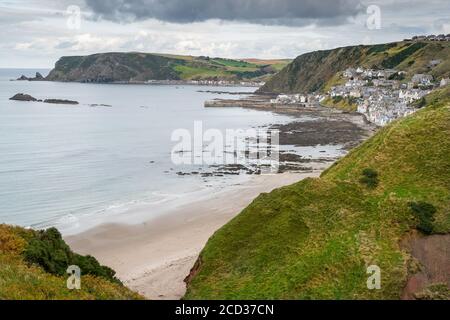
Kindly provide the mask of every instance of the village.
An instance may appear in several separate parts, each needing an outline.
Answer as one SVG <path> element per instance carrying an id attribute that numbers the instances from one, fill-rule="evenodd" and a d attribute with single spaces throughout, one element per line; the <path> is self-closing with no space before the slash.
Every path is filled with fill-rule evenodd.
<path id="1" fill-rule="evenodd" d="M 450 34 L 444 35 L 446 34 L 442 34 L 438 35 L 423 35 L 415 36 L 410 39 L 405 39 L 405 41 L 450 41 Z"/>
<path id="2" fill-rule="evenodd" d="M 368 121 L 379 126 L 383 126 L 398 118 L 411 114 L 423 106 L 420 100 L 434 89 L 438 87 L 446 86 L 450 84 L 450 78 L 434 79 L 430 74 L 415 74 L 408 83 L 405 81 L 406 73 L 392 69 L 384 69 L 380 70 L 368 69 L 361 67 L 349 68 L 341 73 L 342 84 L 334 86 L 325 94 L 282 94 L 271 100 L 270 102 L 275 105 L 286 104 L 307 107 L 312 107 L 320 105 L 324 105 L 327 100 L 336 103 L 343 101 L 354 106 L 355 111 L 365 115 Z M 438 65 L 442 61 L 436 60 L 429 61 L 431 67 Z"/>

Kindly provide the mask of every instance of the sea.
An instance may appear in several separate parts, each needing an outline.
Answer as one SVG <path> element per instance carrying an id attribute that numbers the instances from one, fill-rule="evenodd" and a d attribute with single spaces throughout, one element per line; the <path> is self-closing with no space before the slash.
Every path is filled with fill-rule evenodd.
<path id="1" fill-rule="evenodd" d="M 142 223 L 170 211 L 174 208 L 216 195 L 231 188 L 240 186 L 254 176 L 246 174 L 209 174 L 215 170 L 210 163 L 179 163 L 173 156 L 185 152 L 176 138 L 180 132 L 192 133 L 193 140 L 200 122 L 203 135 L 210 131 L 226 135 L 227 130 L 244 131 L 249 129 L 260 130 L 276 124 L 284 124 L 294 121 L 292 116 L 266 111 L 238 108 L 204 108 L 204 102 L 215 98 L 234 99 L 245 97 L 255 91 L 255 87 L 232 87 L 142 84 L 92 84 L 39 81 L 15 81 L 21 74 L 32 78 L 37 71 L 46 76 L 50 69 L 0 69 L 0 223 L 4 223 L 37 229 L 56 227 L 65 235 L 75 234 L 104 223 Z M 345 152 L 337 145 L 304 147 L 280 146 L 282 152 L 296 153 L 305 158 L 338 157 Z M 79 105 L 55 104 L 9 100 L 17 93 L 29 94 L 37 99 L 61 99 L 78 101 Z M 306 116 L 296 116 L 295 121 L 309 121 L 314 119 Z M 209 144 L 205 144 L 200 154 L 204 153 Z"/>
<path id="2" fill-rule="evenodd" d="M 75 233 L 120 217 L 122 222 L 133 223 L 133 216 L 129 213 L 140 207 L 150 208 L 146 214 L 149 219 L 159 214 L 175 203 L 197 199 L 241 183 L 250 177 L 246 175 L 230 175 L 205 177 L 201 175 L 178 175 L 180 171 L 184 172 L 208 170 L 204 165 L 176 165 L 172 160 L 172 151 L 176 143 L 172 139 L 173 132 L 178 129 L 194 130 L 195 123 L 201 121 L 204 130 L 217 129 L 224 132 L 228 129 L 242 129 L 267 127 L 273 124 L 286 123 L 293 119 L 288 116 L 270 112 L 238 108 L 204 108 L 204 101 L 216 98 L 236 98 L 236 95 L 205 91 L 254 92 L 254 87 L 219 87 L 180 85 L 104 84 L 63 83 L 42 81 L 12 81 L 21 75 L 32 76 L 37 72 L 46 75 L 50 71 L 45 69 L 0 69 L 0 222 L 34 228 L 58 227 L 64 234 Z M 38 99 L 55 98 L 79 101 L 79 105 L 69 105 L 14 101 L 8 99 L 18 93 L 27 93 Z"/>

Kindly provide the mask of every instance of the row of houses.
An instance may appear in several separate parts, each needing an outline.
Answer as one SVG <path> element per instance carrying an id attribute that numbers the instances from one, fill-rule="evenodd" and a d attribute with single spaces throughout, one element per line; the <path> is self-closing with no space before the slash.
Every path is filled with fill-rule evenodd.
<path id="1" fill-rule="evenodd" d="M 280 94 L 275 98 L 270 100 L 271 105 L 297 105 L 305 107 L 314 106 L 319 104 L 326 96 L 322 94 Z"/>
<path id="2" fill-rule="evenodd" d="M 151 84 L 177 85 L 194 85 L 217 86 L 235 86 L 237 85 L 245 87 L 260 87 L 264 85 L 264 82 L 246 81 L 238 81 L 216 80 L 149 80 L 144 83 Z"/>
<path id="3" fill-rule="evenodd" d="M 379 70 L 367 69 L 360 67 L 346 69 L 341 75 L 348 80 L 344 84 L 332 87 L 328 94 L 332 98 L 340 97 L 345 98 L 350 98 L 357 103 L 357 111 L 365 115 L 369 121 L 378 125 L 382 126 L 400 117 L 406 116 L 414 112 L 414 108 L 410 106 L 413 102 L 420 99 L 431 91 L 432 87 L 435 85 L 433 77 L 427 74 L 415 74 L 412 78 L 410 82 L 406 83 L 393 79 L 403 79 L 406 73 L 392 69 Z M 441 82 L 446 83 L 445 78 Z"/>
<path id="4" fill-rule="evenodd" d="M 438 35 L 423 35 L 415 36 L 410 39 L 405 39 L 405 41 L 450 41 L 450 34 L 444 35 L 446 34 L 442 34 Z"/>
<path id="5" fill-rule="evenodd" d="M 398 118 L 404 117 L 413 113 L 414 113 L 415 109 L 411 107 L 409 107 L 407 103 L 397 100 L 397 99 L 385 96 L 373 96 L 358 105 L 357 111 L 365 115 L 368 121 L 377 124 L 375 125 L 383 126 Z"/>
<path id="6" fill-rule="evenodd" d="M 342 74 L 344 78 L 351 79 L 360 79 L 364 80 L 379 79 L 388 79 L 393 75 L 400 72 L 393 69 L 386 69 L 380 70 L 370 69 L 366 69 L 362 67 L 357 67 L 359 68 L 349 68 L 345 70 Z M 404 73 L 401 70 L 400 73 Z"/>

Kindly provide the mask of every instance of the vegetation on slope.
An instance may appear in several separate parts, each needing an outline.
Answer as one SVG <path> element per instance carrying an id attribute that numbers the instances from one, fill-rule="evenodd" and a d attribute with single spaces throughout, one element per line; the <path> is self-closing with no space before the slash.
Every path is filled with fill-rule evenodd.
<path id="1" fill-rule="evenodd" d="M 4 225 L 0 225 L 0 300 L 26 299 L 32 300 L 47 299 L 142 299 L 142 297 L 126 288 L 114 276 L 114 270 L 100 265 L 96 259 L 90 256 L 82 256 L 72 252 L 65 242 L 63 241 L 59 232 L 53 228 L 43 231 L 26 230 L 22 228 Z M 69 275 L 65 272 L 70 265 L 76 265 L 80 267 L 82 273 L 80 290 L 68 290 L 67 285 L 67 279 Z"/>
<path id="2" fill-rule="evenodd" d="M 321 178 L 305 180 L 260 196 L 239 215 L 216 233 L 207 243 L 188 281 L 187 299 L 398 299 L 416 263 L 409 253 L 399 243 L 413 230 L 420 228 L 422 222 L 412 208 L 412 203 L 426 203 L 436 209 L 430 221 L 433 233 L 450 233 L 450 98 L 450 89 L 435 93 L 427 99 L 428 106 L 408 117 L 390 124 L 323 173 Z M 367 268 L 370 264 L 381 267 L 381 290 L 367 290 Z M 449 297 L 449 289 L 436 284 L 439 288 L 439 296 Z"/>
<path id="3" fill-rule="evenodd" d="M 321 102 L 321 105 L 328 107 L 335 108 L 348 112 L 355 112 L 357 109 L 357 102 L 356 98 L 348 97 L 337 96 L 333 98 L 329 97 L 325 99 Z"/>
<path id="4" fill-rule="evenodd" d="M 415 73 L 429 73 L 438 79 L 450 76 L 450 42 L 432 42 L 428 41 L 414 42 L 409 41 L 365 46 L 352 46 L 322 51 L 317 51 L 301 55 L 270 79 L 259 91 L 275 93 L 307 93 L 317 91 L 326 91 L 336 79 L 336 74 L 350 67 L 361 67 L 379 69 L 392 68 L 407 72 L 406 78 L 410 79 Z M 433 67 L 429 64 L 431 60 L 441 60 L 441 63 Z"/>
<path id="5" fill-rule="evenodd" d="M 220 58 L 199 57 L 162 54 L 132 53 L 104 53 L 85 56 L 61 57 L 46 79 L 53 81 L 103 82 L 161 80 L 226 80 L 230 81 L 249 80 L 264 80 L 274 74 L 283 66 L 290 62 L 289 60 L 270 60 L 266 61 L 258 60 L 251 62 Z"/>

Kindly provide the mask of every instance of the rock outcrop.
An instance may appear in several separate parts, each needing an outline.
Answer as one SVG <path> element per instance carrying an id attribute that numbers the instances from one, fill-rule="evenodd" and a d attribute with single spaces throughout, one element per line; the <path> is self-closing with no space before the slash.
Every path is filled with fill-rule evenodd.
<path id="1" fill-rule="evenodd" d="M 64 104 L 77 105 L 80 103 L 77 101 L 61 99 L 46 99 L 42 102 L 46 103 L 57 104 Z"/>
<path id="2" fill-rule="evenodd" d="M 28 94 L 20 93 L 18 93 L 9 99 L 9 100 L 22 101 L 41 102 L 53 104 L 63 104 L 74 105 L 78 105 L 79 103 L 78 101 L 62 99 L 47 99 L 43 100 L 37 99 L 32 96 Z"/>
<path id="3" fill-rule="evenodd" d="M 42 74 L 38 72 L 36 72 L 35 77 L 31 78 L 27 77 L 24 75 L 22 75 L 18 78 L 16 79 L 19 81 L 43 81 L 47 80 L 42 76 Z"/>
<path id="4" fill-rule="evenodd" d="M 18 93 L 9 99 L 9 100 L 24 101 L 38 101 L 37 99 L 30 95 L 21 93 Z"/>

